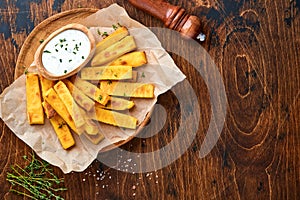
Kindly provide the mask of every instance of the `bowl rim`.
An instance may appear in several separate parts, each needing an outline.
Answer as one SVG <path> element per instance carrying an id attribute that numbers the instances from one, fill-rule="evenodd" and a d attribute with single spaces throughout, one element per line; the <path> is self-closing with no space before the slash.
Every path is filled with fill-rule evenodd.
<path id="1" fill-rule="evenodd" d="M 77 23 L 72 23 L 65 25 L 53 32 L 48 36 L 46 40 L 44 40 L 38 48 L 34 55 L 34 63 L 38 70 L 39 74 L 50 80 L 58 80 L 67 78 L 79 72 L 91 59 L 94 55 L 96 47 L 96 42 L 94 37 L 90 30 L 85 26 L 81 24 Z M 46 46 L 54 37 L 63 32 L 67 30 L 78 30 L 84 33 L 88 38 L 91 44 L 89 54 L 88 56 L 83 63 L 74 68 L 73 70 L 62 75 L 57 75 L 50 72 L 45 68 L 42 61 L 42 57 L 43 51 Z"/>

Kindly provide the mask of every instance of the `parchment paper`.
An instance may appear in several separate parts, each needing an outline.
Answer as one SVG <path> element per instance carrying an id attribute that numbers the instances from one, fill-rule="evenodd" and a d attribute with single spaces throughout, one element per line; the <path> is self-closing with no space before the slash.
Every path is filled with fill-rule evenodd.
<path id="1" fill-rule="evenodd" d="M 126 130 L 111 126 L 99 123 L 99 127 L 106 138 L 97 145 L 93 145 L 90 141 L 83 136 L 73 134 L 76 142 L 75 146 L 69 150 L 63 150 L 52 127 L 47 119 L 44 125 L 29 125 L 26 114 L 26 98 L 25 75 L 22 75 L 7 88 L 3 92 L 0 97 L 0 117 L 13 132 L 18 137 L 31 147 L 40 157 L 51 164 L 59 167 L 64 173 L 68 173 L 72 171 L 83 171 L 95 160 L 99 151 L 113 143 L 128 139 L 135 134 L 135 130 Z M 116 4 L 114 4 L 106 8 L 100 10 L 96 13 L 83 20 L 81 23 L 89 27 L 97 41 L 101 41 L 101 36 L 99 36 L 98 31 L 102 32 L 106 31 L 109 32 L 113 31 L 112 24 L 120 23 L 128 28 L 131 35 L 133 35 L 137 44 L 139 50 L 145 50 L 149 62 L 147 65 L 137 68 L 139 75 L 138 82 L 152 83 L 155 84 L 155 98 L 150 100 L 134 99 L 135 107 L 129 114 L 136 117 L 141 123 L 147 114 L 155 104 L 159 95 L 164 93 L 176 84 L 184 79 L 185 77 L 175 64 L 172 59 L 162 47 L 158 39 L 151 31 L 141 24 L 129 17 L 124 9 Z"/>

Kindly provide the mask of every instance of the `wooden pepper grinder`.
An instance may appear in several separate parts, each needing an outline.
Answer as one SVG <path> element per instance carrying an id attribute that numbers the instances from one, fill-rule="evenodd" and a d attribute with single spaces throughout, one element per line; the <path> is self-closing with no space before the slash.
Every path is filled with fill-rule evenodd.
<path id="1" fill-rule="evenodd" d="M 184 37 L 196 39 L 203 41 L 205 40 L 205 35 L 201 33 L 201 23 L 199 18 L 195 16 L 190 15 L 186 13 L 185 9 L 178 6 L 171 5 L 171 4 L 163 0 L 129 0 L 130 3 L 136 7 L 157 18 L 164 22 L 166 27 L 177 31 L 181 33 Z"/>

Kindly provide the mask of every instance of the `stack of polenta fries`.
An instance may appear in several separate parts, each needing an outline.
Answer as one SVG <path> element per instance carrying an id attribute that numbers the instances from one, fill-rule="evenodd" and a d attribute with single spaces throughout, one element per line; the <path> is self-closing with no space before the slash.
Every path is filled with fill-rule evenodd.
<path id="1" fill-rule="evenodd" d="M 70 78 L 56 81 L 49 80 L 40 75 L 32 73 L 26 73 L 26 80 L 27 113 L 29 124 L 33 125 L 38 124 L 44 124 L 45 116 L 49 119 L 63 148 L 68 149 L 76 144 L 72 134 L 73 132 L 79 135 L 84 134 L 92 143 L 97 144 L 104 138 L 97 125 L 97 121 L 103 123 L 129 129 L 136 129 L 139 120 L 134 117 L 118 111 L 128 110 L 134 107 L 134 101 L 128 98 L 154 98 L 154 84 L 137 83 L 137 72 L 133 69 L 147 63 L 146 53 L 142 51 L 136 51 L 136 44 L 133 36 L 130 35 L 126 27 L 119 27 L 116 31 L 109 35 L 97 44 L 95 54 L 91 62 L 91 67 L 86 67 L 78 74 Z"/>

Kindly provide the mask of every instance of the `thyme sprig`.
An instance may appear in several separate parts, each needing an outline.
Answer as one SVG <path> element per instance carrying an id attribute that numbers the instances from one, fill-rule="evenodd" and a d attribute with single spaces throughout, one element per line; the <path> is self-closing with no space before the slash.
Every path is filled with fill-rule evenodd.
<path id="1" fill-rule="evenodd" d="M 6 180 L 10 182 L 13 188 L 10 191 L 20 195 L 22 195 L 32 199 L 54 199 L 59 200 L 64 199 L 56 194 L 55 192 L 64 191 L 68 189 L 59 185 L 64 182 L 64 179 L 56 177 L 53 172 L 52 168 L 50 168 L 50 164 L 44 161 L 41 161 L 36 158 L 34 153 L 31 154 L 31 159 L 28 159 L 27 156 L 23 156 L 24 160 L 30 164 L 23 168 L 17 164 L 11 166 L 12 172 L 8 172 L 7 175 Z"/>
<path id="2" fill-rule="evenodd" d="M 123 26 L 119 23 L 115 24 L 117 25 L 113 24 L 112 26 L 114 30 L 116 30 L 120 27 L 121 27 Z"/>

